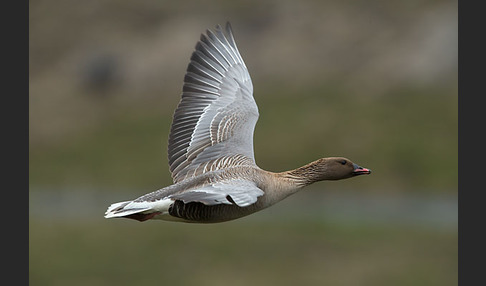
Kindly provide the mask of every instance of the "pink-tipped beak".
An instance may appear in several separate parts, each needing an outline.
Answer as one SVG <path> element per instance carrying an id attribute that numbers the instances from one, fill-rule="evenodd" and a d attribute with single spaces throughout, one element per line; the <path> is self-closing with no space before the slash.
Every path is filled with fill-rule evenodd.
<path id="1" fill-rule="evenodd" d="M 370 169 L 364 168 L 355 164 L 354 167 L 353 175 L 355 176 L 359 175 L 370 174 L 371 172 L 371 170 Z"/>

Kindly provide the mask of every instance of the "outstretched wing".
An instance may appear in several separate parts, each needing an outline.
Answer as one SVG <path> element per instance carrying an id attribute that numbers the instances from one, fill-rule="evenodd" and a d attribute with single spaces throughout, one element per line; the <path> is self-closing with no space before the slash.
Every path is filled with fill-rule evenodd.
<path id="1" fill-rule="evenodd" d="M 182 98 L 174 114 L 173 120 L 169 137 L 168 156 L 170 170 L 175 183 L 183 180 L 188 177 L 197 175 L 210 171 L 238 165 L 255 165 L 253 150 L 253 136 L 254 128 L 259 116 L 258 109 L 253 97 L 253 87 L 249 73 L 235 43 L 230 24 L 226 23 L 226 36 L 218 24 L 214 33 L 207 29 L 207 35 L 202 35 L 191 57 L 184 80 Z"/>

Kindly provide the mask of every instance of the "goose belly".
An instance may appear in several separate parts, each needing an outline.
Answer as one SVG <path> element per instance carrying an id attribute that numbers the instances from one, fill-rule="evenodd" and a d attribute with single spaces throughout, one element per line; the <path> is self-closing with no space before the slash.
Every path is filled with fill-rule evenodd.
<path id="1" fill-rule="evenodd" d="M 153 217 L 153 219 L 158 219 L 170 221 L 177 221 L 197 223 L 215 223 L 233 220 L 249 215 L 259 210 L 256 204 L 245 207 L 240 207 L 236 205 L 219 204 L 217 205 L 208 205 L 198 202 L 193 202 L 185 203 L 177 199 L 173 204 L 171 204 L 167 212 L 163 212 Z"/>

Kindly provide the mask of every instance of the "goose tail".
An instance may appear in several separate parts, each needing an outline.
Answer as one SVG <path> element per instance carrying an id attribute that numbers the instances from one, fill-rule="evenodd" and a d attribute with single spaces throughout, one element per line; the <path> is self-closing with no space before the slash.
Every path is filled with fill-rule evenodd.
<path id="1" fill-rule="evenodd" d="M 160 201 L 156 202 L 145 202 L 127 201 L 123 201 L 125 202 L 120 202 L 110 205 L 105 213 L 105 218 L 121 218 L 119 217 L 134 219 L 140 221 L 145 221 L 150 219 L 157 215 L 159 215 L 163 213 L 160 208 Z"/>

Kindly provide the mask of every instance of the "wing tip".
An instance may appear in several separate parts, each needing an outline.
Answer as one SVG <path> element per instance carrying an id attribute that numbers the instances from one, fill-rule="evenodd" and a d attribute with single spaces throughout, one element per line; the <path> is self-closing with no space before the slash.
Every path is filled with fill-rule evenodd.
<path id="1" fill-rule="evenodd" d="M 232 35 L 233 33 L 232 27 L 230 21 L 226 21 L 225 28 L 225 29 L 228 33 Z"/>

